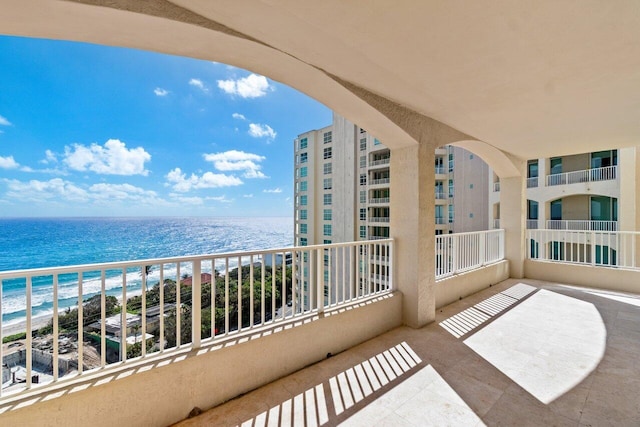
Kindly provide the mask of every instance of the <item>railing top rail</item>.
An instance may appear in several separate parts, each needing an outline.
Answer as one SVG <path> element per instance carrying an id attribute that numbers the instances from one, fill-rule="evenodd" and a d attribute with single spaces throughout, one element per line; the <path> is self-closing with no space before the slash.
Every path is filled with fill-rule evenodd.
<path id="1" fill-rule="evenodd" d="M 374 244 L 393 242 L 392 238 L 382 240 L 372 240 L 304 246 L 296 246 L 277 248 L 231 252 L 157 258 L 123 261 L 52 267 L 45 267 L 30 269 L 12 270 L 0 271 L 0 280 L 26 277 L 45 276 L 56 274 L 62 274 L 106 270 L 115 270 L 138 267 L 142 265 L 170 264 L 177 263 L 209 260 L 213 259 L 245 257 L 253 255 L 267 255 L 284 253 L 296 251 L 304 251 L 312 249 L 354 246 L 367 243 Z"/>
<path id="2" fill-rule="evenodd" d="M 486 234 L 504 232 L 504 229 L 491 229 L 489 230 L 483 230 L 471 232 L 454 233 L 450 234 L 437 235 L 436 237 L 441 238 L 449 237 L 454 236 L 465 235 L 482 234 Z"/>

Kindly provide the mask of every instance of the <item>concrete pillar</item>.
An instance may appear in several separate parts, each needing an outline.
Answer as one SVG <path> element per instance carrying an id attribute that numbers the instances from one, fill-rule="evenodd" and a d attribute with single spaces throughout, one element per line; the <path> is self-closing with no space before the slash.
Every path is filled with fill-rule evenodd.
<path id="1" fill-rule="evenodd" d="M 435 263 L 434 178 L 435 146 L 424 143 L 403 148 L 393 149 L 391 153 L 390 184 L 391 219 L 390 228 L 392 236 L 395 240 L 395 273 L 394 282 L 403 295 L 403 323 L 411 327 L 417 328 L 435 320 L 435 280 L 434 267 Z"/>
<path id="2" fill-rule="evenodd" d="M 620 231 L 640 231 L 640 196 L 637 191 L 640 191 L 640 149 L 634 147 L 620 149 L 618 155 L 618 165 L 619 163 L 618 177 L 620 185 L 620 196 L 618 200 L 618 219 Z"/>
<path id="3" fill-rule="evenodd" d="M 526 199 L 526 162 L 520 160 L 517 165 L 521 172 L 520 177 L 512 177 L 501 179 L 501 228 L 505 228 L 505 257 L 509 260 L 510 276 L 513 278 L 520 278 L 524 277 L 524 262 L 526 254 Z"/>

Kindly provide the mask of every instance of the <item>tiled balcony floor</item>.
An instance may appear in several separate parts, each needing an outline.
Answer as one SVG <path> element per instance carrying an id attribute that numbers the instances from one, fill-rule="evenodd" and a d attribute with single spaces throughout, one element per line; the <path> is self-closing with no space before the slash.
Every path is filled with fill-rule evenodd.
<path id="1" fill-rule="evenodd" d="M 436 322 L 420 329 L 401 327 L 180 423 L 179 426 L 222 425 L 262 426 L 370 425 L 485 425 L 640 426 L 640 297 L 581 289 L 530 280 L 510 279 L 438 311 Z"/>

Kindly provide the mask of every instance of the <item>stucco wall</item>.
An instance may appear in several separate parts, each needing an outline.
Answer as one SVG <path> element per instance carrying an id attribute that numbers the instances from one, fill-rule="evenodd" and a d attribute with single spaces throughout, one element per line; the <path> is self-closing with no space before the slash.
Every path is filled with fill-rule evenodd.
<path id="1" fill-rule="evenodd" d="M 454 302 L 460 299 L 484 289 L 492 285 L 509 278 L 509 264 L 506 259 L 497 263 L 486 266 L 482 268 L 453 276 L 436 282 L 436 307 L 439 308 Z"/>
<path id="2" fill-rule="evenodd" d="M 325 358 L 328 353 L 337 353 L 400 325 L 402 297 L 398 292 L 359 304 L 350 309 L 328 312 L 323 317 L 305 322 L 298 318 L 296 324 L 264 331 L 259 338 L 257 332 L 241 336 L 231 341 L 198 350 L 148 360 L 119 369 L 106 371 L 66 385 L 49 388 L 48 393 L 39 392 L 12 402 L 6 401 L 0 407 L 0 426 L 21 426 L 165 426 L 185 418 L 195 406 L 206 409 L 263 385 Z"/>
<path id="3" fill-rule="evenodd" d="M 616 268 L 610 268 L 598 267 L 587 265 L 581 265 L 525 260 L 525 277 L 528 278 L 561 283 L 569 283 L 573 285 L 626 292 L 636 293 L 640 292 L 640 271 L 636 270 L 628 270 Z"/>

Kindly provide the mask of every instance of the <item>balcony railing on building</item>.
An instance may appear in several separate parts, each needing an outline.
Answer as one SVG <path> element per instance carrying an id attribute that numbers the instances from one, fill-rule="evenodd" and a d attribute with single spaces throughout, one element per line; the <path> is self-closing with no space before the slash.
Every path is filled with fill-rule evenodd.
<path id="1" fill-rule="evenodd" d="M 609 166 L 605 167 L 582 170 L 556 174 L 547 175 L 546 180 L 546 185 L 549 186 L 562 185 L 597 181 L 612 180 L 616 179 L 618 175 L 617 170 L 618 166 Z"/>
<path id="2" fill-rule="evenodd" d="M 435 268 L 436 280 L 442 279 L 450 276 L 484 266 L 504 259 L 504 230 L 489 230 L 484 231 L 443 235 L 436 236 L 435 245 L 436 256 L 435 263 Z"/>
<path id="3" fill-rule="evenodd" d="M 640 270 L 640 260 L 637 251 L 640 244 L 640 232 L 602 231 L 554 230 L 538 230 L 527 230 L 527 258 L 532 260 L 587 265 L 602 267 L 610 267 Z"/>
<path id="4" fill-rule="evenodd" d="M 435 194 L 435 198 L 439 200 L 442 200 L 447 198 L 447 194 L 443 191 L 436 191 Z"/>
<path id="5" fill-rule="evenodd" d="M 493 220 L 493 229 L 499 229 L 500 227 L 500 219 L 498 218 Z"/>
<path id="6" fill-rule="evenodd" d="M 374 204 L 387 204 L 390 202 L 390 198 L 389 197 L 385 197 L 383 198 L 371 198 L 369 201 L 369 203 Z"/>
<path id="7" fill-rule="evenodd" d="M 390 221 L 390 217 L 369 217 L 369 222 L 376 223 L 389 223 Z"/>
<path id="8" fill-rule="evenodd" d="M 375 160 L 370 161 L 369 166 L 372 167 L 386 165 L 390 164 L 390 158 L 388 157 L 386 158 Z"/>
<path id="9" fill-rule="evenodd" d="M 618 229 L 618 225 L 617 221 L 589 220 L 546 220 L 546 228 L 552 230 L 582 230 L 605 231 L 615 231 Z"/>
<path id="10" fill-rule="evenodd" d="M 445 170 L 444 166 L 436 166 L 435 169 L 435 174 L 441 174 L 439 175 L 446 174 L 446 170 Z"/>
<path id="11" fill-rule="evenodd" d="M 538 183 L 539 181 L 538 177 L 531 177 L 527 178 L 527 188 L 534 188 L 538 187 Z"/>
<path id="12" fill-rule="evenodd" d="M 444 224 L 446 223 L 446 219 L 443 217 L 435 217 L 435 224 Z"/>
<path id="13" fill-rule="evenodd" d="M 390 182 L 390 178 L 384 178 L 380 179 L 374 179 L 370 181 L 370 185 L 380 185 L 389 184 Z"/>
<path id="14" fill-rule="evenodd" d="M 493 191 L 495 192 L 499 192 L 500 190 L 500 181 L 497 181 L 493 183 Z"/>
<path id="15" fill-rule="evenodd" d="M 538 227 L 538 219 L 529 219 L 527 220 L 526 221 L 526 228 L 529 229 L 537 229 Z"/>
<path id="16" fill-rule="evenodd" d="M 25 345 L 18 351 L 0 348 L 0 358 L 3 362 L 0 399 L 114 367 L 120 367 L 148 357 L 201 346 L 205 343 L 290 319 L 315 313 L 393 291 L 393 240 L 382 238 L 369 241 L 245 252 L 191 256 L 63 267 L 0 272 L 0 299 L 3 289 L 22 287 L 24 292 Z M 30 333 L 34 322 L 34 301 L 45 297 L 53 301 L 50 328 L 44 335 Z M 115 297 L 121 299 L 118 308 L 110 318 L 106 307 L 113 307 Z M 14 381 L 16 369 L 21 366 L 20 377 Z M 0 317 L 0 331 L 4 331 L 4 317 Z M 76 305 L 76 309 L 66 312 L 59 310 Z M 383 272 L 380 263 L 374 260 L 384 260 Z M 375 273 L 376 281 L 367 280 Z"/>

